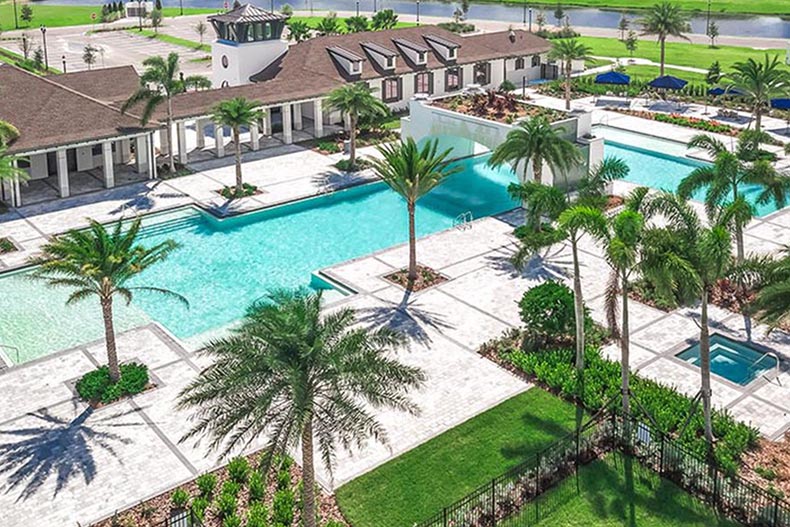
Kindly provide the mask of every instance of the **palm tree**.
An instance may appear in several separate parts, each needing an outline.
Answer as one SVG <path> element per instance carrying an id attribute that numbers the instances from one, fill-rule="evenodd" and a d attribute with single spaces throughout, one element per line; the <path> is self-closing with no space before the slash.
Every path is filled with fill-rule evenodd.
<path id="1" fill-rule="evenodd" d="M 672 36 L 689 40 L 683 33 L 689 30 L 689 23 L 687 15 L 683 12 L 678 4 L 674 4 L 665 0 L 651 7 L 644 17 L 637 21 L 642 25 L 643 35 L 656 35 L 658 41 L 660 46 L 660 76 L 664 76 L 665 66 L 665 49 L 666 39 L 670 36 Z"/>
<path id="2" fill-rule="evenodd" d="M 777 55 L 770 56 L 767 52 L 762 63 L 750 58 L 745 61 L 735 63 L 732 67 L 732 71 L 724 76 L 728 90 L 737 90 L 742 93 L 744 97 L 750 100 L 755 121 L 755 130 L 759 132 L 761 128 L 761 120 L 763 113 L 767 111 L 770 106 L 771 99 L 787 95 L 790 91 L 790 73 L 784 68 Z"/>
<path id="3" fill-rule="evenodd" d="M 650 201 L 649 207 L 651 215 L 660 214 L 669 221 L 665 227 L 651 229 L 665 239 L 672 239 L 674 243 L 645 243 L 642 270 L 646 278 L 656 285 L 657 289 L 672 294 L 681 291 L 689 291 L 696 295 L 700 303 L 700 346 L 701 395 L 703 406 L 705 437 L 712 448 L 713 442 L 711 397 L 710 346 L 708 308 L 710 291 L 719 280 L 726 277 L 732 268 L 731 240 L 729 232 L 723 225 L 715 224 L 708 228 L 703 228 L 697 214 L 687 201 L 671 193 L 662 193 Z"/>
<path id="4" fill-rule="evenodd" d="M 561 229 L 566 233 L 571 245 L 573 264 L 573 282 L 576 330 L 576 366 L 580 379 L 584 368 L 585 332 L 584 322 L 585 316 L 578 253 L 578 242 L 583 234 L 588 233 L 597 239 L 604 239 L 607 231 L 607 220 L 603 213 L 600 209 L 582 205 L 575 205 L 562 212 L 557 220 Z"/>
<path id="5" fill-rule="evenodd" d="M 790 179 L 777 172 L 769 161 L 759 158 L 759 138 L 753 133 L 745 133 L 740 138 L 735 153 L 730 152 L 723 143 L 714 137 L 703 134 L 693 137 L 688 147 L 705 149 L 715 162 L 711 165 L 698 167 L 682 180 L 678 187 L 677 194 L 687 200 L 701 189 L 705 189 L 705 201 L 707 215 L 713 221 L 722 222 L 731 226 L 735 235 L 738 264 L 743 264 L 745 256 L 743 229 L 754 216 L 754 208 L 745 198 L 742 192 L 742 186 L 758 186 L 762 188 L 756 202 L 762 204 L 774 201 L 780 209 L 787 204 L 790 193 Z"/>
<path id="6" fill-rule="evenodd" d="M 0 119 L 0 147 L 8 145 L 12 142 L 19 137 L 19 131 L 14 125 L 9 122 Z"/>
<path id="7" fill-rule="evenodd" d="M 235 191 L 235 197 L 241 197 L 244 191 L 243 187 L 242 172 L 242 157 L 240 135 L 242 127 L 249 127 L 255 124 L 262 118 L 263 114 L 256 103 L 243 97 L 239 97 L 220 102 L 212 110 L 213 115 L 212 120 L 219 125 L 231 127 L 232 135 L 235 148 L 235 178 L 236 182 Z"/>
<path id="8" fill-rule="evenodd" d="M 628 207 L 610 220 L 604 239 L 605 245 L 605 257 L 613 272 L 614 280 L 610 280 L 606 292 L 607 299 L 615 299 L 619 293 L 621 301 L 621 323 L 620 332 L 621 368 L 621 389 L 623 410 L 626 414 L 630 413 L 630 332 L 628 303 L 631 279 L 632 275 L 638 271 L 644 231 L 644 216 L 632 207 Z"/>
<path id="9" fill-rule="evenodd" d="M 787 327 L 790 322 L 790 245 L 786 246 L 780 259 L 769 261 L 763 282 L 754 304 L 754 308 L 760 312 L 760 320 L 770 326 L 771 330 L 780 327 Z"/>
<path id="10" fill-rule="evenodd" d="M 552 245 L 565 239 L 565 233 L 554 228 L 552 224 L 568 206 L 567 195 L 559 188 L 530 181 L 526 181 L 522 183 L 511 183 L 507 190 L 512 198 L 521 202 L 525 212 L 525 224 L 516 228 L 513 233 L 518 240 L 518 247 L 511 259 L 511 263 L 519 270 L 523 269 L 531 258 L 541 249 Z"/>
<path id="11" fill-rule="evenodd" d="M 531 163 L 535 183 L 541 183 L 544 163 L 548 166 L 553 174 L 566 176 L 569 170 L 580 163 L 582 158 L 580 152 L 573 143 L 561 136 L 565 131 L 563 127 L 554 128 L 545 117 L 537 117 L 520 123 L 507 134 L 505 141 L 496 147 L 488 162 L 492 166 L 496 167 L 506 163 L 510 164 L 515 171 L 519 163 L 524 163 L 523 176 L 522 181 L 526 181 L 529 167 Z"/>
<path id="12" fill-rule="evenodd" d="M 554 41 L 548 56 L 550 60 L 556 60 L 561 62 L 563 66 L 565 101 L 565 106 L 566 110 L 570 110 L 571 106 L 572 68 L 574 60 L 587 60 L 592 50 L 574 38 L 569 39 L 561 39 Z"/>
<path id="13" fill-rule="evenodd" d="M 386 432 L 370 409 L 391 408 L 415 413 L 417 408 L 407 397 L 408 392 L 421 386 L 426 377 L 419 369 L 401 364 L 389 356 L 405 342 L 401 335 L 386 327 L 374 330 L 359 327 L 353 309 L 343 308 L 322 316 L 320 294 L 299 290 L 274 292 L 264 301 L 252 305 L 241 325 L 228 337 L 211 342 L 203 352 L 215 361 L 181 392 L 178 407 L 193 410 L 196 424 L 182 440 L 206 434 L 211 438 L 211 449 L 223 445 L 225 454 L 264 436 L 268 439 L 267 460 L 297 445 L 301 446 L 303 476 L 301 517 L 305 527 L 316 527 L 314 440 L 324 464 L 331 473 L 338 443 L 347 448 L 371 436 L 383 443 L 387 442 Z"/>
<path id="14" fill-rule="evenodd" d="M 166 103 L 166 120 L 169 161 L 169 169 L 171 173 L 175 173 L 174 145 L 172 139 L 173 116 L 172 107 L 172 97 L 189 89 L 209 88 L 212 84 L 207 77 L 197 75 L 185 77 L 179 74 L 179 57 L 177 53 L 171 53 L 165 58 L 158 56 L 148 57 L 143 62 L 145 70 L 140 77 L 140 86 L 137 91 L 128 98 L 121 107 L 121 112 L 124 113 L 137 104 L 143 103 L 144 105 L 139 119 L 143 125 L 147 124 L 155 111 L 162 103 Z"/>
<path id="15" fill-rule="evenodd" d="M 288 20 L 287 25 L 289 30 L 288 39 L 298 43 L 306 40 L 310 37 L 311 31 L 310 27 L 305 20 Z"/>
<path id="16" fill-rule="evenodd" d="M 7 181 L 25 180 L 29 177 L 27 171 L 24 170 L 17 167 L 16 162 L 16 157 L 8 155 L 6 155 L 7 147 L 0 145 L 0 183 Z"/>
<path id="17" fill-rule="evenodd" d="M 417 201 L 439 185 L 448 177 L 460 171 L 462 167 L 449 165 L 447 159 L 452 149 L 438 152 L 438 140 L 427 141 L 420 149 L 413 139 L 409 137 L 399 143 L 386 144 L 377 148 L 382 158 L 373 160 L 373 169 L 382 180 L 406 201 L 408 214 L 409 238 L 409 259 L 408 278 L 409 284 L 413 284 L 417 277 L 415 218 Z"/>
<path id="18" fill-rule="evenodd" d="M 578 203 L 597 208 L 603 208 L 606 204 L 606 186 L 613 181 L 627 177 L 630 171 L 630 167 L 623 159 L 613 156 L 607 156 L 601 162 L 596 165 L 580 180 L 577 188 L 578 196 Z"/>
<path id="19" fill-rule="evenodd" d="M 93 296 L 98 297 L 102 312 L 110 378 L 116 383 L 120 377 L 113 322 L 113 298 L 118 295 L 129 304 L 133 299 L 134 293 L 144 291 L 157 293 L 174 298 L 188 305 L 185 298 L 169 290 L 156 287 L 130 285 L 131 280 L 152 266 L 166 259 L 179 245 L 170 239 L 149 248 L 136 243 L 142 220 L 136 219 L 125 229 L 122 221 L 117 222 L 111 232 L 98 222 L 91 220 L 89 228 L 82 230 L 71 230 L 42 247 L 40 256 L 30 261 L 38 266 L 32 273 L 33 278 L 42 280 L 55 287 L 68 287 L 74 289 L 67 301 L 67 305 Z"/>
<path id="20" fill-rule="evenodd" d="M 340 112 L 343 116 L 348 118 L 350 146 L 350 165 L 354 167 L 356 160 L 356 138 L 357 128 L 360 118 L 369 118 L 382 117 L 388 115 L 388 108 L 382 101 L 374 96 L 371 88 L 364 81 L 351 84 L 346 84 L 332 91 L 327 98 L 329 107 Z"/>

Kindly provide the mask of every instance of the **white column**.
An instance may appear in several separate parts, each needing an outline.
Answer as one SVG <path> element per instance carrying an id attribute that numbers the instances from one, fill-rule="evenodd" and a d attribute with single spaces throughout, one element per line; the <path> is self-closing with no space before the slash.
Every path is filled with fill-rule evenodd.
<path id="1" fill-rule="evenodd" d="M 323 122 L 322 100 L 318 99 L 313 102 L 313 107 L 314 133 L 315 137 L 319 138 L 324 136 Z"/>
<path id="2" fill-rule="evenodd" d="M 225 156 L 224 149 L 224 127 L 216 124 L 214 124 L 214 135 L 215 141 L 216 157 L 220 158 Z"/>
<path id="3" fill-rule="evenodd" d="M 150 169 L 148 159 L 148 136 L 139 136 L 135 138 L 135 161 L 136 171 L 140 174 L 148 172 L 150 175 Z"/>
<path id="4" fill-rule="evenodd" d="M 113 160 L 112 143 L 111 140 L 102 143 L 103 159 L 103 165 L 105 184 L 105 188 L 113 188 L 115 185 L 114 170 Z"/>
<path id="5" fill-rule="evenodd" d="M 158 130 L 159 132 L 160 154 L 164 157 L 168 156 L 170 147 L 169 142 L 169 135 L 166 126 Z"/>
<path id="6" fill-rule="evenodd" d="M 271 113 L 269 109 L 268 109 L 264 111 L 264 115 L 262 121 L 262 134 L 265 136 L 272 136 Z"/>
<path id="7" fill-rule="evenodd" d="M 149 179 L 153 179 L 157 177 L 157 168 L 155 152 L 154 143 L 154 134 L 152 133 L 146 137 L 146 144 L 145 148 L 147 149 L 148 156 L 148 169 Z"/>
<path id="8" fill-rule="evenodd" d="M 293 105 L 293 118 L 294 126 L 293 124 L 295 130 L 303 130 L 302 109 L 302 103 L 297 103 Z"/>
<path id="9" fill-rule="evenodd" d="M 291 104 L 286 104 L 282 106 L 282 120 L 284 143 L 287 144 L 291 144 L 293 141 L 292 127 Z"/>
<path id="10" fill-rule="evenodd" d="M 176 127 L 177 129 L 178 157 L 179 161 L 182 165 L 186 165 L 188 161 L 187 156 L 186 129 L 186 122 L 181 121 L 178 122 Z"/>
<path id="11" fill-rule="evenodd" d="M 252 150 L 258 150 L 260 147 L 260 139 L 259 128 L 257 123 L 253 123 L 250 127 L 250 142 Z"/>
<path id="12" fill-rule="evenodd" d="M 59 189 L 59 194 L 62 199 L 70 196 L 67 156 L 67 150 L 63 148 L 56 151 L 57 169 L 57 174 Z"/>
<path id="13" fill-rule="evenodd" d="M 205 124 L 205 120 L 197 119 L 195 123 L 197 138 L 197 147 L 200 151 L 205 147 L 205 132 L 204 128 Z"/>
<path id="14" fill-rule="evenodd" d="M 12 203 L 15 203 L 15 207 L 22 207 L 23 203 L 20 184 L 20 180 L 18 177 L 13 180 L 13 192 Z"/>

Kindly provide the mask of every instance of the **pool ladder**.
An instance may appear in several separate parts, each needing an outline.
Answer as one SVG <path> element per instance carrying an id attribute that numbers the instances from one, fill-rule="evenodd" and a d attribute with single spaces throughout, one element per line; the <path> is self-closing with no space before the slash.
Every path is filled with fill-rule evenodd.
<path id="1" fill-rule="evenodd" d="M 15 352 L 16 360 L 16 364 L 20 363 L 19 356 L 20 352 L 19 348 L 13 346 L 0 344 L 0 371 L 15 364 L 6 353 L 3 352 L 3 350 L 11 350 Z"/>
<path id="2" fill-rule="evenodd" d="M 453 223 L 453 227 L 460 230 L 464 230 L 471 229 L 472 226 L 473 216 L 471 211 L 467 211 L 460 214 L 454 219 Z"/>
<path id="3" fill-rule="evenodd" d="M 753 368 L 762 361 L 765 357 L 769 356 L 774 359 L 776 364 L 775 369 L 775 378 L 776 382 L 780 384 L 779 378 L 780 374 L 780 367 L 781 363 L 779 358 L 777 354 L 773 352 L 765 351 L 759 359 L 752 364 L 752 368 Z M 764 374 L 761 376 L 770 382 L 770 379 Z"/>

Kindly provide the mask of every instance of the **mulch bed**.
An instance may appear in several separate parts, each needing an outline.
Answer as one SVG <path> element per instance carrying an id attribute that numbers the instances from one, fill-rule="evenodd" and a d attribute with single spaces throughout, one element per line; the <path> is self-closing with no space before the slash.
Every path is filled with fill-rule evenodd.
<path id="1" fill-rule="evenodd" d="M 743 478 L 756 484 L 763 488 L 770 488 L 782 492 L 786 496 L 790 495 L 790 432 L 787 432 L 782 440 L 776 441 L 770 441 L 766 439 L 760 439 L 756 448 L 744 455 L 744 467 L 741 473 Z M 755 469 L 759 470 L 762 474 L 758 473 Z"/>
<path id="2" fill-rule="evenodd" d="M 90 527 L 114 527 L 123 526 L 146 527 L 161 527 L 172 513 L 171 496 L 176 489 L 184 489 L 193 497 L 198 496 L 200 492 L 194 479 L 186 483 L 171 489 L 102 521 L 95 523 Z M 316 497 L 318 510 L 322 520 L 321 525 L 332 520 L 348 525 L 339 508 L 334 496 L 321 491 Z M 272 500 L 277 487 L 276 470 L 272 469 L 266 478 L 266 494 L 263 502 L 271 509 Z M 243 485 L 238 495 L 238 508 L 237 513 L 240 518 L 245 518 L 249 505 L 249 491 L 247 486 Z M 206 510 L 203 527 L 222 527 L 222 521 L 216 514 L 213 506 Z M 229 477 L 227 470 L 224 466 L 211 472 L 217 476 L 216 494 Z M 302 477 L 301 467 L 294 463 L 290 468 L 292 488 L 296 488 Z M 246 456 L 252 467 L 257 467 L 261 452 L 257 452 Z M 300 526 L 299 509 L 297 505 L 293 526 Z M 300 498 L 298 491 L 296 497 L 298 502 Z"/>
<path id="3" fill-rule="evenodd" d="M 625 199 L 621 196 L 613 195 L 608 195 L 606 204 L 604 205 L 604 209 L 608 211 L 616 208 L 624 204 Z"/>
<path id="4" fill-rule="evenodd" d="M 408 279 L 408 269 L 405 268 L 384 276 L 385 279 L 393 283 L 413 292 L 417 292 L 434 286 L 447 281 L 448 279 L 437 271 L 425 266 L 417 265 L 417 280 L 411 285 Z"/>

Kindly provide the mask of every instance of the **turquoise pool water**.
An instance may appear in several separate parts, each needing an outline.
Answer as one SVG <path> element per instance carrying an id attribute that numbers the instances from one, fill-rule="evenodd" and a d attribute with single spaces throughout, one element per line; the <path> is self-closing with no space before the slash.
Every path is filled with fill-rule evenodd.
<path id="1" fill-rule="evenodd" d="M 730 339 L 719 334 L 714 334 L 710 336 L 711 360 L 711 372 L 738 384 L 745 386 L 758 377 L 776 368 L 777 363 L 774 357 L 740 342 Z M 677 355 L 678 358 L 699 367 L 699 344 L 697 344 Z"/>
<path id="2" fill-rule="evenodd" d="M 630 168 L 630 172 L 625 181 L 652 188 L 671 191 L 675 191 L 683 178 L 699 166 L 706 166 L 704 162 L 665 153 L 652 149 L 640 147 L 641 141 L 639 134 L 625 132 L 617 135 L 619 140 L 628 140 L 628 144 L 615 140 L 609 139 L 605 133 L 605 155 L 617 156 L 625 160 Z M 740 189 L 746 197 L 755 207 L 756 215 L 761 217 L 774 212 L 778 209 L 775 203 L 757 204 L 757 197 L 761 190 L 759 186 L 751 185 L 743 185 Z M 701 189 L 691 197 L 699 202 L 704 200 L 705 190 Z M 655 141 L 647 145 L 658 145 L 660 141 Z"/>
<path id="3" fill-rule="evenodd" d="M 170 238 L 180 243 L 181 247 L 170 259 L 140 276 L 138 283 L 168 288 L 185 296 L 190 301 L 190 309 L 158 296 L 140 294 L 131 306 L 118 305 L 116 312 L 117 329 L 124 330 L 156 320 L 182 339 L 200 338 L 232 323 L 242 317 L 247 306 L 273 288 L 311 286 L 311 274 L 321 268 L 405 242 L 408 236 L 405 203 L 381 182 L 259 212 L 222 220 L 193 208 L 157 215 L 144 220 L 144 243 L 155 243 Z M 56 351 L 103 337 L 98 304 L 89 300 L 73 306 L 63 306 L 68 292 L 62 289 L 53 289 L 28 278 L 24 271 L 0 277 L 0 342 L 19 349 L 19 363 Z M 509 210 L 517 205 L 507 194 L 506 186 L 517 178 L 509 168 L 492 169 L 486 165 L 487 155 L 460 161 L 463 170 L 419 202 L 416 223 L 418 237 L 453 227 L 455 217 L 468 210 L 477 218 Z M 15 362 L 14 353 L 8 353 Z"/>

